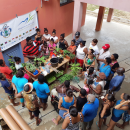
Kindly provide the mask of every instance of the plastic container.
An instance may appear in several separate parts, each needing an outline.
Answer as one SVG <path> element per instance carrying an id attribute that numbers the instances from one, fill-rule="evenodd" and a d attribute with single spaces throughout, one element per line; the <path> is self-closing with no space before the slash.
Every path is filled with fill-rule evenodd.
<path id="1" fill-rule="evenodd" d="M 52 66 L 53 67 L 57 67 L 58 66 L 58 62 L 59 62 L 58 58 L 52 58 L 50 61 L 50 62 Z"/>

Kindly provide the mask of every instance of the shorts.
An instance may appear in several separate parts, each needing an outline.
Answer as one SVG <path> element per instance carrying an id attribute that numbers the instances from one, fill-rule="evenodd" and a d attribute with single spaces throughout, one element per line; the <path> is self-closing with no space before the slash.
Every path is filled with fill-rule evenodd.
<path id="1" fill-rule="evenodd" d="M 14 93 L 10 94 L 7 93 L 10 99 L 14 99 Z"/>
<path id="2" fill-rule="evenodd" d="M 76 58 L 78 64 L 79 62 L 81 68 L 82 66 L 83 68 L 83 62 L 85 62 L 81 59 Z"/>
<path id="3" fill-rule="evenodd" d="M 111 118 L 114 122 L 118 122 L 122 117 L 123 116 L 117 117 L 113 114 L 115 113 L 112 113 L 112 117 Z"/>
<path id="4" fill-rule="evenodd" d="M 20 102 L 23 103 L 24 103 L 24 98 L 20 98 Z"/>
<path id="5" fill-rule="evenodd" d="M 99 118 L 103 119 L 105 119 L 109 116 L 110 116 L 111 113 L 108 114 L 110 115 L 105 115 L 101 118 L 101 110 L 99 113 Z"/>
<path id="6" fill-rule="evenodd" d="M 48 99 L 48 96 L 46 99 L 40 98 L 41 102 L 43 103 L 47 103 Z"/>
<path id="7" fill-rule="evenodd" d="M 130 116 L 126 110 L 123 117 L 123 121 L 125 122 L 129 122 L 130 120 Z"/>
<path id="8" fill-rule="evenodd" d="M 37 117 L 38 117 L 40 112 L 38 107 L 37 110 L 33 111 L 28 110 L 30 111 L 28 112 L 32 112 L 36 118 Z"/>

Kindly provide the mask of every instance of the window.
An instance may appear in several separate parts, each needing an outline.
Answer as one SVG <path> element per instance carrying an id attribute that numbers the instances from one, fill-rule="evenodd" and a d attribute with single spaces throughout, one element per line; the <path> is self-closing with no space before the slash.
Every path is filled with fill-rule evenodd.
<path id="1" fill-rule="evenodd" d="M 65 5 L 74 1 L 75 0 L 60 0 L 60 6 L 61 6 Z"/>

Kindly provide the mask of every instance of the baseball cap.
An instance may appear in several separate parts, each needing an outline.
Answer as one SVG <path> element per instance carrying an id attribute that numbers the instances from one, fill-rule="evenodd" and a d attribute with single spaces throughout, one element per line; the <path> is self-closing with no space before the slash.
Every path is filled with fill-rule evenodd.
<path id="1" fill-rule="evenodd" d="M 80 36 L 80 32 L 77 31 L 75 34 L 75 36 Z"/>
<path id="2" fill-rule="evenodd" d="M 96 74 L 96 75 L 102 79 L 102 80 L 106 79 L 106 75 L 102 72 L 97 71 Z"/>
<path id="3" fill-rule="evenodd" d="M 103 49 L 106 50 L 104 49 L 109 49 L 110 47 L 110 45 L 109 44 L 105 44 L 106 45 L 102 46 Z"/>

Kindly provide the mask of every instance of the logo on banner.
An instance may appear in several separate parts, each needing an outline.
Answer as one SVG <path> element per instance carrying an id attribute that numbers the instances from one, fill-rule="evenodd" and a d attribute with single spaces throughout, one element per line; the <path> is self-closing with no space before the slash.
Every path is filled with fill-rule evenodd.
<path id="1" fill-rule="evenodd" d="M 4 38 L 8 38 L 10 36 L 12 29 L 8 26 L 6 25 L 8 24 L 5 24 L 2 29 L 1 31 L 0 29 L 0 35 L 4 37 Z"/>
<path id="2" fill-rule="evenodd" d="M 19 25 L 23 23 L 27 23 L 31 21 L 32 19 L 33 21 L 34 15 L 29 14 L 29 17 L 28 17 L 24 20 L 19 23 Z"/>

